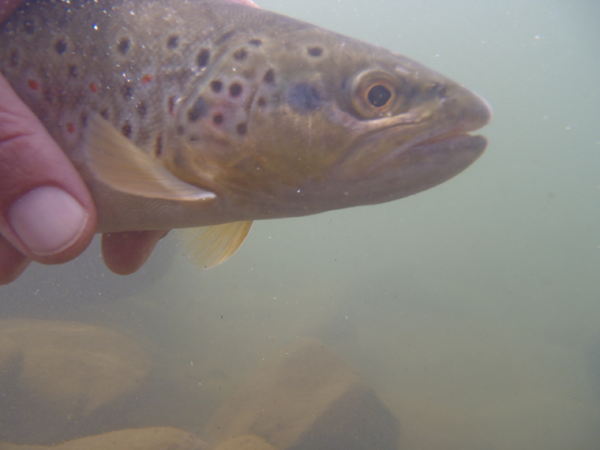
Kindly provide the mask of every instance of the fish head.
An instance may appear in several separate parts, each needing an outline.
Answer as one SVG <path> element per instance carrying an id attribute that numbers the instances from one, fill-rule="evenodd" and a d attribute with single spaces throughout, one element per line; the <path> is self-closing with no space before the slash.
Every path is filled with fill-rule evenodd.
<path id="1" fill-rule="evenodd" d="M 230 206 L 252 218 L 296 216 L 352 206 L 380 203 L 408 196 L 440 184 L 464 170 L 484 152 L 487 142 L 485 137 L 467 134 L 487 124 L 491 117 L 490 107 L 481 97 L 450 79 L 406 57 L 378 47 L 308 25 L 268 34 L 233 32 L 222 45 L 211 51 L 212 62 L 199 76 L 193 91 L 178 103 L 170 138 L 170 170 L 183 180 L 215 193 L 219 208 Z"/>

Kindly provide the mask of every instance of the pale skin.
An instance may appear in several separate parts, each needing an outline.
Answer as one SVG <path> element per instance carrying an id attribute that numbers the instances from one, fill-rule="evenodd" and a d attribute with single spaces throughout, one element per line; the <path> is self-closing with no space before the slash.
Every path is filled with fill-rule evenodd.
<path id="1" fill-rule="evenodd" d="M 76 258 L 87 248 L 95 233 L 97 217 L 95 208 L 88 189 L 76 170 L 36 117 L 18 97 L 0 74 L 0 285 L 9 283 L 18 278 L 32 261 L 44 264 L 61 264 Z M 168 231 L 137 231 L 102 234 L 102 250 L 105 264 L 113 272 L 123 275 L 134 273 L 145 263 L 159 240 L 166 235 Z M 5 20 L 23 0 L 0 0 L 0 23 Z M 257 7 L 251 0 L 223 0 L 247 5 Z"/>

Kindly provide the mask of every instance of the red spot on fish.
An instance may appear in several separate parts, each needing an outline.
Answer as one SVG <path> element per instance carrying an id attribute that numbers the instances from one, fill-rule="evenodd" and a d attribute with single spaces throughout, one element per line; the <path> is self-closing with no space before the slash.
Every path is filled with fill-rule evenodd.
<path id="1" fill-rule="evenodd" d="M 96 83 L 93 82 L 89 84 L 89 88 L 91 92 L 97 92 L 97 90 L 98 88 Z"/>
<path id="2" fill-rule="evenodd" d="M 30 78 L 27 82 L 27 83 L 29 87 L 30 88 L 34 90 L 38 90 L 39 89 L 39 85 L 38 84 L 35 80 L 31 79 Z"/>
<path id="3" fill-rule="evenodd" d="M 152 81 L 153 76 L 149 74 L 142 76 L 142 82 L 146 84 Z"/>
<path id="4" fill-rule="evenodd" d="M 75 128 L 74 124 L 69 122 L 66 125 L 67 132 L 71 134 L 75 132 Z"/>

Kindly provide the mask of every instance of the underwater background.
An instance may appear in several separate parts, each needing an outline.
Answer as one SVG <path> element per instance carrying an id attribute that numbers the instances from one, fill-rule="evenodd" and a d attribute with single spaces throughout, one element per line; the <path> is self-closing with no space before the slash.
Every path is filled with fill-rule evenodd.
<path id="1" fill-rule="evenodd" d="M 240 251 L 224 265 L 201 273 L 182 256 L 175 232 L 162 240 L 146 266 L 137 274 L 123 278 L 109 273 L 101 261 L 98 239 L 78 260 L 62 266 L 32 265 L 17 282 L 0 288 L 0 319 L 27 318 L 81 322 L 116 330 L 138 342 L 152 358 L 152 369 L 144 395 L 113 413 L 114 420 L 96 424 L 97 433 L 116 428 L 168 425 L 192 431 L 201 430 L 211 415 L 261 363 L 298 338 L 316 337 L 352 365 L 400 421 L 399 450 L 465 449 L 592 450 L 600 448 L 600 82 L 600 3 L 592 1 L 392 0 L 258 0 L 259 6 L 307 21 L 404 54 L 473 89 L 489 101 L 494 111 L 494 120 L 482 132 L 490 141 L 487 152 L 468 170 L 441 186 L 396 202 L 332 212 L 310 217 L 257 222 Z M 47 444 L 57 438 L 41 424 L 8 430 L 8 411 L 0 411 L 0 440 Z"/>

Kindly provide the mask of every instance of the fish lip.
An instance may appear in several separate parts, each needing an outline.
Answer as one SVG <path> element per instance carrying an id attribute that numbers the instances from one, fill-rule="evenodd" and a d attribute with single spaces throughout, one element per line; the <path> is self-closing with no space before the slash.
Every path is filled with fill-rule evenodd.
<path id="1" fill-rule="evenodd" d="M 487 101 L 477 94 L 469 90 L 464 90 L 461 95 L 467 95 L 469 99 L 468 107 L 463 107 L 460 118 L 454 121 L 451 127 L 435 127 L 429 132 L 417 139 L 401 143 L 389 154 L 371 168 L 371 171 L 375 171 L 412 150 L 436 145 L 440 148 L 440 144 L 445 142 L 444 147 L 453 150 L 453 142 L 461 141 L 466 143 L 483 138 L 469 133 L 479 130 L 490 123 L 493 114 L 491 107 Z M 401 127 L 409 125 L 416 126 L 427 126 L 427 123 L 435 123 L 435 117 L 429 117 L 418 120 L 394 124 L 375 132 L 372 136 L 380 136 L 380 133 L 392 133 Z M 460 98 L 456 97 L 446 97 L 440 100 L 439 108 L 452 108 Z"/>
<path id="2" fill-rule="evenodd" d="M 452 143 L 463 138 L 472 138 L 477 139 L 478 135 L 472 135 L 467 132 L 461 130 L 461 127 L 457 125 L 449 131 L 433 132 L 423 138 L 401 143 L 392 151 L 378 161 L 369 168 L 369 173 L 375 172 L 394 161 L 400 160 L 403 156 L 412 151 L 417 149 L 443 145 L 447 148 L 452 148 Z M 397 124 L 379 131 L 369 137 L 378 139 L 382 133 L 392 133 L 407 123 L 402 124 Z M 422 125 L 430 120 L 414 121 L 411 125 Z"/>

